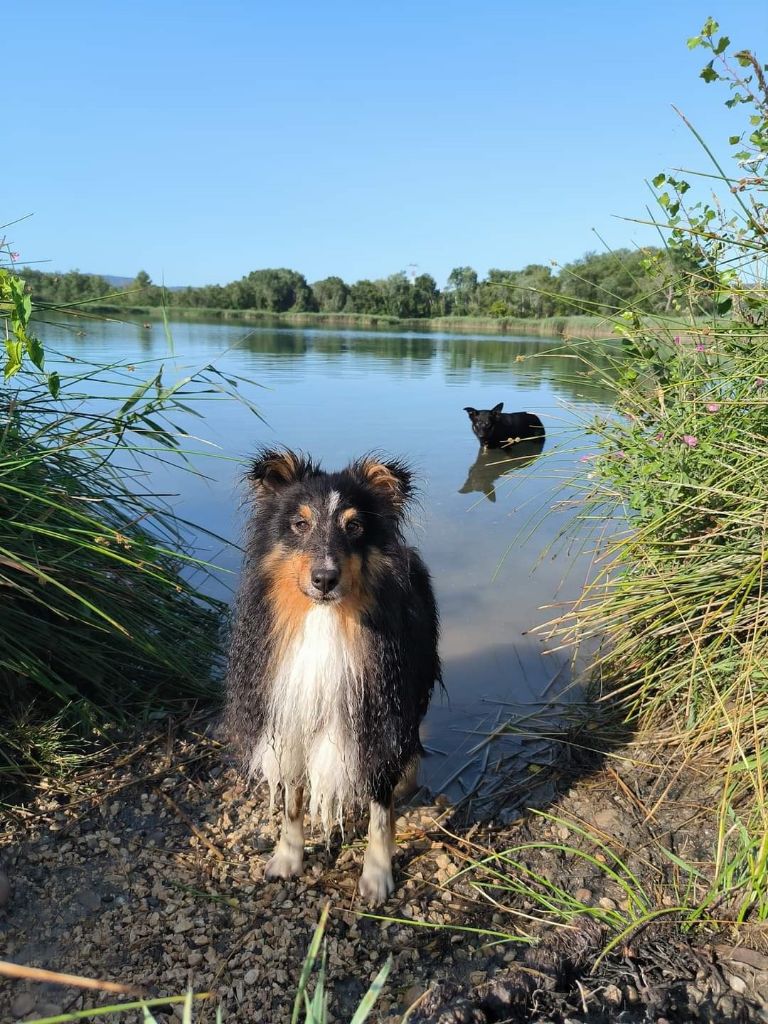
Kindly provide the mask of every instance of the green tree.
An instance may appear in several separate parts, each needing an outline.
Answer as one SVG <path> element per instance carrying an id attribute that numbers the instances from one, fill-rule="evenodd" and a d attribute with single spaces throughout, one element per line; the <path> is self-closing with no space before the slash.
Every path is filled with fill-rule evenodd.
<path id="1" fill-rule="evenodd" d="M 311 287 L 318 309 L 322 312 L 339 312 L 345 309 L 350 292 L 349 286 L 338 276 L 331 276 L 314 283 Z"/>
<path id="2" fill-rule="evenodd" d="M 412 290 L 412 317 L 430 317 L 438 314 L 440 310 L 440 293 L 434 278 L 428 274 L 421 274 L 414 279 Z"/>
<path id="3" fill-rule="evenodd" d="M 386 312 L 386 298 L 380 282 L 374 282 L 367 279 L 363 279 L 351 285 L 347 307 L 351 312 L 374 314 L 381 314 Z"/>
<path id="4" fill-rule="evenodd" d="M 475 310 L 477 288 L 478 290 L 478 276 L 475 270 L 468 266 L 454 268 L 450 273 L 446 289 L 448 304 L 447 312 L 454 315 L 465 315 Z"/>

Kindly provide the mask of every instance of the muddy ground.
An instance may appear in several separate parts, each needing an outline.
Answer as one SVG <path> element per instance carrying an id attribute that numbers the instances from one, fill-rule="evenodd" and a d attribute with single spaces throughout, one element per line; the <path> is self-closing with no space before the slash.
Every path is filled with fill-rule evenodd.
<path id="1" fill-rule="evenodd" d="M 506 826 L 461 823 L 445 800 L 420 795 L 399 811 L 395 893 L 375 919 L 355 894 L 363 854 L 360 836 L 351 832 L 328 847 L 319 835 L 307 851 L 305 876 L 295 883 L 263 882 L 263 865 L 277 830 L 264 793 L 247 791 L 210 730 L 201 724 L 151 735 L 133 748 L 121 748 L 65 788 L 49 785 L 22 810 L 12 811 L 0 841 L 0 864 L 10 879 L 10 893 L 0 913 L 0 959 L 134 985 L 149 997 L 182 994 L 187 987 L 214 995 L 196 1008 L 196 1021 L 213 1021 L 218 1004 L 227 1022 L 281 1024 L 290 1020 L 297 978 L 322 908 L 330 902 L 327 944 L 331 1021 L 349 1021 L 362 994 L 390 954 L 393 968 L 371 1020 L 396 1024 L 410 1008 L 410 1022 L 567 1021 L 609 1022 L 768 1021 L 768 940 L 758 926 L 740 933 L 738 944 L 728 930 L 684 932 L 677 907 L 690 877 L 679 864 L 695 864 L 705 885 L 708 856 L 714 845 L 713 798 L 707 768 L 664 764 L 649 748 L 621 747 L 606 758 L 555 756 L 547 786 L 518 793 L 520 815 Z M 114 1002 L 117 998 L 65 986 L 8 980 L 0 982 L 0 1021 L 28 1019 Z M 568 925 L 556 925 L 526 885 L 569 913 Z M 471 863 L 522 845 L 527 847 L 479 869 Z M 159 1022 L 180 1019 L 169 1004 L 156 1012 Z M 532 802 L 558 820 L 524 811 Z"/>

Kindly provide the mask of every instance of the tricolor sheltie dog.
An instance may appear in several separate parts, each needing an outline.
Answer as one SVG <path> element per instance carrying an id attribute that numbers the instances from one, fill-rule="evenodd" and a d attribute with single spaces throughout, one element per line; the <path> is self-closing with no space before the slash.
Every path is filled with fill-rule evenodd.
<path id="1" fill-rule="evenodd" d="M 328 829 L 348 810 L 370 803 L 369 839 L 359 885 L 362 896 L 378 904 L 394 890 L 391 861 L 394 848 L 393 792 L 398 781 L 414 765 L 420 752 L 419 727 L 440 672 L 437 611 L 429 575 L 417 551 L 405 544 L 401 528 L 412 496 L 411 474 L 403 463 L 365 456 L 338 472 L 325 473 L 311 459 L 286 450 L 260 452 L 248 474 L 254 503 L 230 649 L 226 718 L 229 732 L 250 775 L 267 780 L 273 798 L 280 791 L 284 814 L 279 842 L 265 869 L 266 878 L 289 878 L 302 873 L 304 807 Z"/>

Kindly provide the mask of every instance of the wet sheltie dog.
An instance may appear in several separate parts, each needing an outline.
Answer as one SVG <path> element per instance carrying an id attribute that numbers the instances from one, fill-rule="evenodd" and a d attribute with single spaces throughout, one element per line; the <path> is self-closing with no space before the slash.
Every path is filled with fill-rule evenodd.
<path id="1" fill-rule="evenodd" d="M 440 673 L 437 610 L 428 572 L 417 552 L 403 541 L 402 526 L 412 495 L 411 474 L 403 463 L 365 456 L 338 472 L 325 472 L 309 458 L 284 450 L 259 452 L 249 474 L 253 505 L 230 651 L 226 723 L 248 773 L 267 782 L 273 797 L 280 792 L 284 814 L 279 842 L 265 869 L 266 878 L 289 878 L 302 873 L 304 807 L 329 830 L 347 810 L 370 804 L 369 832 L 359 891 L 370 902 L 382 902 L 394 889 L 391 861 L 394 848 L 393 791 L 420 753 L 419 726 Z"/>

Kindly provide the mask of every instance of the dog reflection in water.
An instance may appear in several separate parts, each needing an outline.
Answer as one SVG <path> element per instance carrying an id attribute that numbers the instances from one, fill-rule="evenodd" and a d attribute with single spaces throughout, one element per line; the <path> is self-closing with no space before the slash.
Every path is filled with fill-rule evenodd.
<path id="1" fill-rule="evenodd" d="M 466 493 L 481 492 L 491 503 L 496 501 L 496 481 L 532 463 L 542 452 L 544 445 L 544 437 L 522 441 L 506 449 L 480 449 L 474 464 L 470 466 L 466 481 L 458 493 Z"/>

